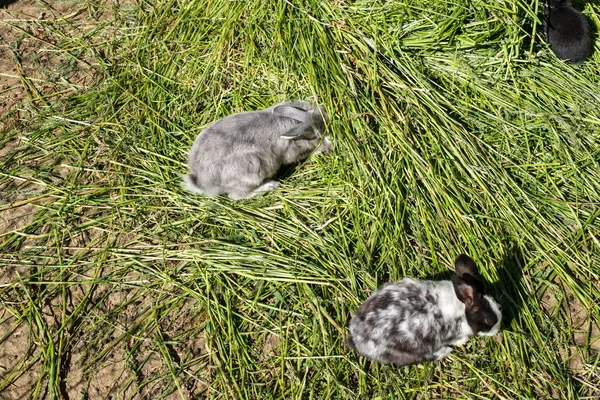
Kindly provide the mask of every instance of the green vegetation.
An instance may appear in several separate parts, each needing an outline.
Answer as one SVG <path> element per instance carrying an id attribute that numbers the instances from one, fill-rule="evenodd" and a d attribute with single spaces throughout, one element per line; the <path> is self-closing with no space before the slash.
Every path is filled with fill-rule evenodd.
<path id="1" fill-rule="evenodd" d="M 4 22 L 30 42 L 41 41 L 46 52 L 61 62 L 38 81 L 21 76 L 28 98 L 4 118 L 10 127 L 0 135 L 0 305 L 0 398 L 11 398 L 19 392 L 34 398 L 312 398 L 316 399 L 469 398 L 502 399 L 595 398 L 599 397 L 600 245 L 600 54 L 577 68 L 556 59 L 544 42 L 540 21 L 543 4 L 535 1 L 313 0 L 140 0 L 130 5 L 80 1 L 81 14 L 64 16 L 40 0 L 50 18 Z M 401 368 L 367 362 L 343 346 L 350 315 L 380 284 L 405 277 L 439 277 L 450 270 L 456 254 L 469 253 L 492 284 L 490 291 L 504 307 L 504 334 L 492 339 L 474 338 L 442 362 Z M 235 112 L 258 109 L 291 98 L 311 98 L 324 105 L 333 118 L 329 129 L 335 153 L 313 158 L 297 167 L 276 191 L 254 200 L 234 202 L 225 197 L 207 198 L 190 195 L 179 186 L 188 151 L 196 135 L 211 121 Z M 579 7 L 598 30 L 600 5 L 594 1 Z M 94 85 L 75 83 L 83 77 L 93 77 Z"/>

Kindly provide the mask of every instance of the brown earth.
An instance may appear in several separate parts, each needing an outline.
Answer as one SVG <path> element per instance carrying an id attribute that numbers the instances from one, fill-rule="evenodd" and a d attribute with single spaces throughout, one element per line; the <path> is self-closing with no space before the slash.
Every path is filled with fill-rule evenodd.
<path id="1" fill-rule="evenodd" d="M 540 307 L 554 320 L 566 319 L 570 327 L 567 332 L 570 336 L 570 346 L 559 350 L 559 355 L 574 377 L 588 387 L 587 393 L 590 397 L 600 396 L 600 388 L 598 384 L 599 373 L 593 362 L 600 350 L 600 323 L 589 316 L 594 314 L 572 294 L 565 290 L 560 290 L 559 285 L 547 286 L 540 297 Z"/>
<path id="2" fill-rule="evenodd" d="M 37 103 L 42 95 L 47 95 L 75 88 L 82 88 L 94 81 L 94 73 L 87 68 L 77 68 L 67 56 L 56 51 L 56 44 L 60 39 L 60 33 L 67 33 L 71 30 L 79 29 L 86 16 L 86 5 L 80 1 L 66 0 L 44 3 L 32 0 L 7 1 L 3 0 L 1 4 L 6 6 L 0 9 L 0 133 L 18 121 L 27 119 L 29 106 L 25 103 L 30 99 Z M 55 33 L 45 29 L 41 22 L 56 21 L 61 24 Z"/>
<path id="3" fill-rule="evenodd" d="M 4 159 L 20 147 L 22 138 L 18 137 L 6 141 L 5 134 L 9 128 L 27 123 L 31 104 L 42 104 L 40 97 L 52 98 L 94 83 L 96 74 L 86 65 L 84 60 L 74 64 L 72 59 L 57 51 L 55 46 L 62 33 L 85 30 L 90 18 L 86 2 L 72 0 L 62 0 L 45 3 L 33 0 L 1 0 L 0 5 L 0 159 Z M 0 382 L 11 382 L 6 388 L 0 387 L 0 399 L 28 399 L 35 391 L 43 358 L 39 341 L 45 338 L 36 337 L 40 332 L 31 332 L 26 324 L 16 319 L 11 311 L 17 309 L 21 305 L 6 303 L 11 305 L 0 309 Z M 63 385 L 69 398 L 109 398 L 115 387 L 121 387 L 131 373 L 125 366 L 125 355 L 117 346 L 95 365 L 93 369 L 84 374 L 81 363 L 87 350 L 86 343 L 76 343 L 70 358 L 65 364 L 72 369 Z M 36 217 L 39 206 L 49 200 L 36 198 L 36 187 L 18 178 L 4 188 L 11 190 L 10 196 L 5 192 L 0 193 L 0 241 L 4 235 L 17 232 L 21 234 Z M 0 290 L 14 286 L 19 279 L 30 274 L 32 269 L 18 262 L 11 263 L 19 258 L 19 254 L 0 254 L 4 265 L 0 270 Z M 55 304 L 48 304 L 40 309 L 43 321 L 50 325 L 59 317 L 51 310 L 58 309 Z M 41 23 L 50 21 L 59 23 L 61 28 L 51 32 Z M 131 385 L 118 397 L 129 397 L 136 391 L 135 386 Z M 122 299 L 114 299 L 112 304 L 109 299 L 109 307 L 116 307 Z M 12 371 L 22 371 L 15 375 Z M 40 395 L 44 397 L 43 388 Z"/>

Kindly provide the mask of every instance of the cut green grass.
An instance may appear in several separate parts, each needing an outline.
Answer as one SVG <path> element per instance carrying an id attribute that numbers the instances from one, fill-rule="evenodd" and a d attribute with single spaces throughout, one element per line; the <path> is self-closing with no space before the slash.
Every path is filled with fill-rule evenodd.
<path id="1" fill-rule="evenodd" d="M 600 119 L 597 50 L 584 65 L 575 68 L 556 59 L 545 44 L 539 28 L 542 4 L 532 1 L 292 1 L 170 0 L 119 5 L 76 2 L 83 15 L 6 22 L 30 40 L 44 40 L 74 78 L 82 71 L 98 78 L 88 89 L 61 80 L 70 89 L 46 94 L 37 81 L 21 77 L 30 97 L 5 118 L 12 127 L 0 136 L 0 304 L 0 398 L 314 398 L 318 399 L 371 398 L 598 398 L 600 329 Z M 401 368 L 370 363 L 344 347 L 347 322 L 360 303 L 380 285 L 403 277 L 438 278 L 450 272 L 456 254 L 471 254 L 504 310 L 504 333 L 495 339 L 473 339 L 442 362 Z M 233 202 L 224 197 L 208 198 L 191 195 L 180 187 L 187 154 L 196 135 L 209 123 L 231 113 L 262 108 L 290 98 L 311 98 L 324 105 L 332 117 L 333 154 L 314 157 L 299 165 L 277 190 L 257 199 Z M 597 25 L 599 6 L 590 3 L 582 10 Z"/>

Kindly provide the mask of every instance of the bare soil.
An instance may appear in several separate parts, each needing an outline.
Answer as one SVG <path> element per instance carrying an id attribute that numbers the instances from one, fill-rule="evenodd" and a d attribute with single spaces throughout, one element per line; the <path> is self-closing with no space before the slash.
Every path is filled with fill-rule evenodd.
<path id="1" fill-rule="evenodd" d="M 0 11 L 0 133 L 18 121 L 28 117 L 26 101 L 32 100 L 35 104 L 41 96 L 63 91 L 71 85 L 81 87 L 91 84 L 94 80 L 93 72 L 73 66 L 73 60 L 56 51 L 55 45 L 60 39 L 60 34 L 46 30 L 40 22 L 53 21 L 60 22 L 62 33 L 77 29 L 75 23 L 83 21 L 86 16 L 86 7 L 84 2 L 73 0 L 63 0 L 44 4 L 34 0 L 2 1 Z"/>
<path id="2" fill-rule="evenodd" d="M 567 291 L 562 290 L 557 286 L 548 286 L 541 296 L 540 301 L 541 308 L 553 319 L 560 323 L 565 319 L 569 322 L 569 327 L 567 331 L 570 337 L 570 345 L 560 350 L 559 355 L 575 379 L 586 384 L 589 397 L 600 396 L 600 390 L 597 385 L 600 375 L 594 365 L 594 360 L 600 351 L 600 326 L 598 322 L 590 318 L 591 312 L 575 296 Z"/>
<path id="3" fill-rule="evenodd" d="M 39 104 L 42 96 L 62 95 L 71 88 L 83 88 L 94 83 L 96 74 L 88 68 L 84 68 L 56 50 L 55 45 L 60 39 L 60 30 L 49 32 L 41 22 L 53 21 L 59 23 L 63 32 L 85 29 L 83 22 L 89 18 L 85 2 L 73 0 L 62 0 L 45 3 L 33 0 L 1 0 L 0 5 L 0 160 L 19 150 L 21 143 L 19 136 L 6 142 L 5 133 L 9 128 L 27 123 L 31 105 Z M 28 399 L 35 392 L 43 362 L 43 355 L 35 334 L 28 329 L 26 324 L 15 319 L 9 308 L 1 308 L 0 313 L 0 382 L 9 377 L 10 385 L 0 389 L 0 399 Z M 70 358 L 63 363 L 68 370 L 67 378 L 63 384 L 67 398 L 108 398 L 114 394 L 114 387 L 121 387 L 131 373 L 125 366 L 125 356 L 119 347 L 107 353 L 105 359 L 95 364 L 93 369 L 83 373 L 84 356 L 88 350 L 86 343 L 76 343 Z M 37 187 L 15 180 L 9 187 L 18 189 L 9 196 L 5 193 L 0 193 L 0 238 L 10 232 L 23 232 L 36 217 L 40 205 L 48 200 L 34 198 Z M 19 258 L 18 254 L 1 254 L 8 264 L 0 269 L 0 289 L 17 283 L 20 277 L 29 275 L 32 269 L 17 263 L 10 265 L 10 257 Z M 52 311 L 61 308 L 54 304 L 46 304 L 41 310 L 44 321 L 50 325 L 60 316 Z M 117 396 L 130 398 L 136 387 L 131 386 Z M 115 299 L 109 306 L 116 307 L 121 299 Z M 44 398 L 43 383 L 40 395 Z M 24 371 L 13 376 L 13 371 Z M 9 305 L 18 309 L 19 304 Z"/>

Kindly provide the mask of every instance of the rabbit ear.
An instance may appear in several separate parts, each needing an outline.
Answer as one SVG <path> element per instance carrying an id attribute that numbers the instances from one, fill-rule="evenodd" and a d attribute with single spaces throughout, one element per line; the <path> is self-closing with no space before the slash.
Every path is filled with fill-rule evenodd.
<path id="1" fill-rule="evenodd" d="M 454 275 L 451 279 L 454 289 L 456 295 L 461 302 L 464 303 L 467 308 L 472 308 L 475 302 L 476 297 L 477 293 L 474 287 L 470 285 L 463 279 L 457 275 Z"/>
<path id="2" fill-rule="evenodd" d="M 307 111 L 292 106 L 286 105 L 278 106 L 273 109 L 273 113 L 281 116 L 293 119 L 299 122 L 306 122 L 308 118 L 308 114 Z"/>
<path id="3" fill-rule="evenodd" d="M 282 139 L 289 140 L 306 139 L 308 140 L 318 138 L 318 136 L 315 131 L 310 124 L 302 123 L 295 126 L 279 137 Z"/>
<path id="4" fill-rule="evenodd" d="M 456 258 L 455 263 L 455 270 L 457 275 L 464 278 L 468 275 L 472 276 L 476 280 L 483 282 L 483 280 L 475 264 L 474 260 L 467 255 L 461 254 Z"/>

